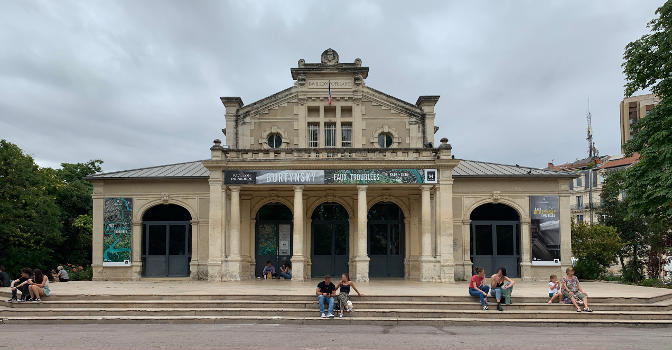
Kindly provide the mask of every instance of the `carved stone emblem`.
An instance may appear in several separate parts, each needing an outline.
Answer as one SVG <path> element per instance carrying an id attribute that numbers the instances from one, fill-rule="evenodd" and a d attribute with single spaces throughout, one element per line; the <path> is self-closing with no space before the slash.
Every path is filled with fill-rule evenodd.
<path id="1" fill-rule="evenodd" d="M 334 65 L 338 64 L 339 60 L 339 58 L 338 53 L 334 50 L 330 48 L 329 48 L 323 52 L 321 56 L 321 63 L 327 65 Z"/>
<path id="2" fill-rule="evenodd" d="M 500 201 L 501 199 L 501 192 L 499 191 L 493 191 L 492 196 L 492 201 L 496 203 Z"/>
<path id="3" fill-rule="evenodd" d="M 161 196 L 161 200 L 163 204 L 168 204 L 170 200 L 170 195 L 167 193 L 162 193 Z"/>

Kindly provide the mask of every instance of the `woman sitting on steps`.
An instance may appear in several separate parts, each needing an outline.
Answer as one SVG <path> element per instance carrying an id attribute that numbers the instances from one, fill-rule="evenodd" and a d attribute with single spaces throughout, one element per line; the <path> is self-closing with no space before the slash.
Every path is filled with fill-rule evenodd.
<path id="1" fill-rule="evenodd" d="M 582 301 L 584 305 L 583 311 L 588 312 L 592 312 L 589 306 L 587 293 L 584 292 L 581 287 L 578 278 L 574 274 L 574 270 L 571 266 L 566 269 L 566 276 L 562 278 L 562 294 L 564 298 L 570 299 L 573 304 L 576 308 L 577 312 L 581 312 L 581 308 L 577 305 Z"/>

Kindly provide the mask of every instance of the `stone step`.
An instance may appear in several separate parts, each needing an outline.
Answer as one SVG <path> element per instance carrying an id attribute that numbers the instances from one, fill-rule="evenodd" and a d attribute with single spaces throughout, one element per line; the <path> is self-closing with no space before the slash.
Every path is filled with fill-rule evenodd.
<path id="1" fill-rule="evenodd" d="M 559 310 L 549 311 L 529 310 L 523 311 L 506 309 L 502 312 L 495 310 L 484 311 L 479 309 L 451 310 L 395 309 L 358 309 L 351 313 L 346 313 L 346 317 L 413 318 L 460 318 L 469 317 L 492 318 L 535 319 L 541 318 L 570 319 L 617 319 L 640 320 L 652 319 L 665 320 L 672 320 L 672 312 L 652 312 L 622 311 L 596 311 L 592 313 L 579 313 L 574 310 Z M 29 315 L 35 318 L 54 316 L 162 316 L 170 317 L 177 316 L 218 316 L 279 317 L 310 317 L 320 313 L 316 310 L 309 310 L 297 308 L 272 308 L 267 308 L 126 308 L 97 309 L 91 308 L 56 309 L 40 308 L 5 309 L 0 310 L 0 317 L 17 317 Z"/>
<path id="2" fill-rule="evenodd" d="M 310 294 L 301 295 L 291 294 L 284 295 L 282 294 L 245 294 L 193 295 L 188 294 L 178 295 L 156 295 L 146 294 L 110 295 L 101 294 L 93 295 L 81 294 L 83 295 L 60 295 L 55 293 L 44 299 L 49 301 L 68 300 L 74 300 L 82 298 L 89 300 L 143 300 L 147 301 L 162 300 L 259 300 L 261 299 L 269 301 L 303 301 L 308 302 L 314 300 L 314 295 Z M 368 295 L 361 297 L 353 296 L 353 300 L 364 301 L 415 301 L 436 302 L 440 301 L 453 302 L 473 302 L 475 298 L 467 295 L 457 296 L 393 295 Z M 590 300 L 594 303 L 643 304 L 652 303 L 672 299 L 672 293 L 654 297 L 650 298 L 636 297 L 591 297 Z M 514 291 L 513 302 L 530 303 L 542 303 L 548 301 L 548 298 L 544 296 L 536 297 L 520 297 L 516 296 Z M 0 300 L 6 300 L 10 297 L 10 293 L 3 291 L 0 294 Z M 494 301 L 493 296 L 488 299 Z"/>
<path id="3" fill-rule="evenodd" d="M 38 303 L 0 303 L 8 307 L 20 309 L 25 308 L 46 307 L 51 309 L 86 308 L 215 308 L 229 308 L 282 307 L 301 308 L 314 311 L 317 307 L 316 301 L 284 301 L 280 302 L 263 300 L 140 300 L 84 300 L 49 300 Z M 352 301 L 357 309 L 419 309 L 444 310 L 481 309 L 479 304 L 475 299 L 468 302 L 453 302 L 443 301 L 435 302 L 413 301 L 361 301 L 353 297 Z M 642 311 L 657 312 L 672 311 L 672 305 L 664 304 L 629 304 L 607 303 L 590 303 L 597 309 L 604 311 Z M 566 309 L 573 310 L 573 306 L 568 304 L 526 303 L 516 303 L 504 306 L 509 310 L 551 310 Z M 493 302 L 490 306 L 496 306 Z"/>
<path id="4" fill-rule="evenodd" d="M 255 316 L 118 316 L 48 316 L 37 318 L 29 316 L 6 317 L 0 318 L 0 322 L 11 324 L 58 324 L 133 323 L 137 324 L 180 323 L 188 323 L 211 324 L 219 323 L 240 324 L 268 323 L 275 324 L 313 324 L 325 323 L 336 324 L 396 326 L 401 325 L 430 326 L 442 327 L 456 325 L 468 326 L 473 325 L 490 325 L 531 326 L 568 326 L 572 327 L 583 326 L 619 326 L 642 327 L 672 327 L 672 320 L 653 320 L 594 319 L 570 319 L 544 318 L 530 319 L 470 317 L 458 318 L 417 318 L 349 317 L 329 319 L 323 319 L 315 317 L 269 316 L 265 317 Z"/>

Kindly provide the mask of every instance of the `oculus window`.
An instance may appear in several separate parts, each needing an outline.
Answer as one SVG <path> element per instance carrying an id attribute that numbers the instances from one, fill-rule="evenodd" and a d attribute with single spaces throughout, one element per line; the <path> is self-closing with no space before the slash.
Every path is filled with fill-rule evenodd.
<path id="1" fill-rule="evenodd" d="M 282 136 L 278 133 L 270 133 L 267 139 L 267 143 L 270 148 L 280 148 L 282 145 Z"/>
<path id="2" fill-rule="evenodd" d="M 387 148 L 391 147 L 393 142 L 393 138 L 391 134 L 386 132 L 385 132 L 378 134 L 378 142 L 379 146 L 383 148 Z"/>

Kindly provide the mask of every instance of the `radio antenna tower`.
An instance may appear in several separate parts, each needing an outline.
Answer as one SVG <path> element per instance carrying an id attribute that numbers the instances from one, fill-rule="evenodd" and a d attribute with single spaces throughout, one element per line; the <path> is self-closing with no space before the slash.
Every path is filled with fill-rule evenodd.
<path id="1" fill-rule="evenodd" d="M 593 159 L 593 158 L 598 156 L 598 152 L 594 142 L 593 140 L 592 127 L 592 116 L 590 112 L 590 108 L 589 99 L 588 97 L 588 107 L 586 116 L 587 124 L 587 136 L 586 140 L 588 141 L 588 155 L 589 159 Z"/>

